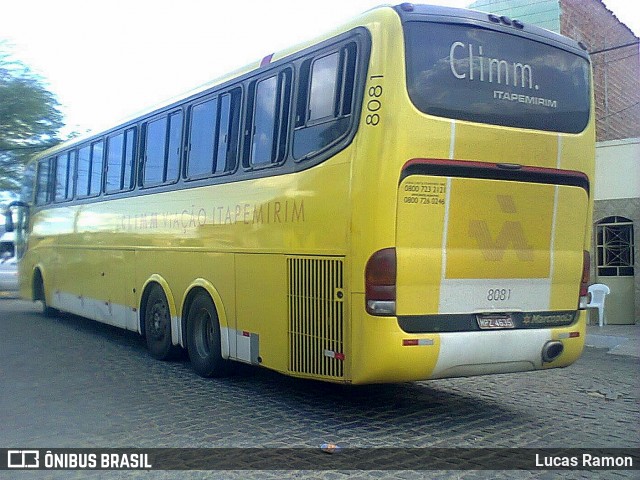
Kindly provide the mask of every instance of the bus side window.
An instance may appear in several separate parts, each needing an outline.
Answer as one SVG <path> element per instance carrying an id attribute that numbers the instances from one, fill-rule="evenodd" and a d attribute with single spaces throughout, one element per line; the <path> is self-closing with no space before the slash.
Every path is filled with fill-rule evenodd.
<path id="1" fill-rule="evenodd" d="M 349 43 L 338 50 L 303 61 L 300 71 L 296 116 L 296 125 L 293 144 L 293 156 L 296 161 L 304 160 L 332 146 L 348 132 L 351 126 L 357 50 L 355 43 Z"/>
<path id="2" fill-rule="evenodd" d="M 218 175 L 231 172 L 235 170 L 237 158 L 239 124 L 241 104 L 241 90 L 238 87 L 227 94 L 221 95 L 219 106 L 219 116 L 217 142 L 217 152 L 214 173 Z"/>
<path id="3" fill-rule="evenodd" d="M 165 156 L 166 144 L 167 116 L 161 118 L 147 123 L 145 131 L 144 167 L 143 182 L 144 187 L 163 183 L 165 176 Z"/>
<path id="4" fill-rule="evenodd" d="M 68 186 L 69 160 L 71 152 L 65 152 L 58 155 L 56 160 L 55 167 L 56 172 L 55 177 L 54 202 L 58 202 L 64 201 L 68 198 L 67 194 Z"/>
<path id="5" fill-rule="evenodd" d="M 180 168 L 180 157 L 182 133 L 182 124 L 183 116 L 182 111 L 178 111 L 146 123 L 145 128 L 144 160 L 142 184 L 145 187 L 178 181 Z"/>
<path id="6" fill-rule="evenodd" d="M 50 183 L 51 173 L 51 165 L 54 158 L 48 158 L 38 162 L 38 167 L 36 187 L 36 205 L 45 205 L 51 201 L 51 187 Z"/>
<path id="7" fill-rule="evenodd" d="M 20 191 L 20 199 L 28 203 L 35 202 L 34 196 L 36 185 L 36 178 L 37 163 L 29 163 L 25 168 L 23 174 L 23 182 Z"/>
<path id="8" fill-rule="evenodd" d="M 249 161 L 247 167 L 263 167 L 278 164 L 284 160 L 286 153 L 286 143 L 288 132 L 291 97 L 291 80 L 292 74 L 290 69 L 286 68 L 277 74 L 253 82 L 252 88 L 253 92 L 250 128 L 246 133 L 250 139 Z"/>
<path id="9" fill-rule="evenodd" d="M 338 87 L 337 74 L 338 76 L 339 53 L 336 52 L 314 61 L 311 68 L 311 72 L 309 102 L 306 116 L 309 123 L 325 119 L 333 119 L 336 115 L 336 92 Z"/>
<path id="10" fill-rule="evenodd" d="M 217 97 L 192 106 L 190 110 L 189 141 L 188 150 L 187 173 L 187 178 L 193 178 L 200 177 L 212 174 L 213 170 L 213 160 L 215 145 L 215 133 L 217 126 Z"/>
<path id="11" fill-rule="evenodd" d="M 124 162 L 122 178 L 122 189 L 126 191 L 133 190 L 135 183 L 135 162 L 136 156 L 137 134 L 137 127 L 126 129 L 125 131 L 124 158 Z"/>
<path id="12" fill-rule="evenodd" d="M 53 200 L 56 202 L 63 202 L 73 198 L 73 187 L 75 167 L 75 161 L 76 151 L 72 150 L 58 155 L 55 165 L 55 187 Z"/>
<path id="13" fill-rule="evenodd" d="M 166 173 L 164 181 L 172 183 L 177 181 L 180 176 L 180 166 L 183 120 L 183 115 L 182 110 L 169 115 L 168 136 L 168 140 L 166 156 Z"/>
<path id="14" fill-rule="evenodd" d="M 69 154 L 68 161 L 67 181 L 66 198 L 68 200 L 72 200 L 74 196 L 75 190 L 74 191 L 75 184 L 75 180 L 77 157 L 77 150 L 73 149 Z"/>
<path id="15" fill-rule="evenodd" d="M 95 196 L 99 195 L 102 189 L 102 182 L 104 167 L 104 141 L 102 140 L 91 143 L 91 158 L 90 162 L 89 185 L 88 196 Z"/>
<path id="16" fill-rule="evenodd" d="M 190 179 L 194 179 L 229 173 L 235 170 L 238 142 L 238 135 L 241 103 L 241 88 L 236 88 L 231 91 L 217 95 L 195 104 L 189 110 L 189 117 L 186 177 Z"/>
<path id="17" fill-rule="evenodd" d="M 105 193 L 113 193 L 122 190 L 122 177 L 124 172 L 123 165 L 124 132 L 122 132 L 107 138 L 107 161 L 105 187 Z"/>
<path id="18" fill-rule="evenodd" d="M 77 162 L 76 195 L 79 197 L 86 197 L 88 194 L 89 189 L 88 189 L 90 166 L 90 146 L 87 145 L 82 147 L 78 151 Z"/>
<path id="19" fill-rule="evenodd" d="M 268 164 L 273 161 L 273 151 L 276 120 L 277 80 L 276 75 L 257 82 L 255 89 L 254 106 L 252 141 L 251 139 L 251 155 L 250 159 L 252 165 L 259 165 Z"/>
<path id="20" fill-rule="evenodd" d="M 109 137 L 107 140 L 107 162 L 105 188 L 105 193 L 114 193 L 122 191 L 128 191 L 132 189 L 134 185 L 134 167 L 135 157 L 136 127 L 133 127 Z"/>

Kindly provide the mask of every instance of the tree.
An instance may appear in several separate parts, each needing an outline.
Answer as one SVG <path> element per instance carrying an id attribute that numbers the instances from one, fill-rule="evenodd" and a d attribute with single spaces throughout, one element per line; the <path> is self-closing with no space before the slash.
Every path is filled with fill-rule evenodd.
<path id="1" fill-rule="evenodd" d="M 18 191 L 24 166 L 32 155 L 61 141 L 57 134 L 63 125 L 63 116 L 59 108 L 59 104 L 54 94 L 47 89 L 42 78 L 32 72 L 26 65 L 9 54 L 5 42 L 0 42 L 0 190 Z"/>

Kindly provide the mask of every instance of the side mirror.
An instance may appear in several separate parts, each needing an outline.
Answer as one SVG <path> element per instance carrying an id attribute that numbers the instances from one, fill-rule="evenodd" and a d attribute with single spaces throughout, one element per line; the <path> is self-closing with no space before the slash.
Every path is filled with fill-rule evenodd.
<path id="1" fill-rule="evenodd" d="M 13 219 L 12 212 L 10 208 L 7 208 L 4 213 L 5 217 L 5 231 L 8 232 L 13 232 L 14 230 L 14 224 Z"/>
<path id="2" fill-rule="evenodd" d="M 14 207 L 23 208 L 28 212 L 29 208 L 29 204 L 25 202 L 21 201 L 12 201 L 7 207 L 4 213 L 5 217 L 5 232 L 12 232 L 16 229 L 13 221 L 12 208 Z"/>

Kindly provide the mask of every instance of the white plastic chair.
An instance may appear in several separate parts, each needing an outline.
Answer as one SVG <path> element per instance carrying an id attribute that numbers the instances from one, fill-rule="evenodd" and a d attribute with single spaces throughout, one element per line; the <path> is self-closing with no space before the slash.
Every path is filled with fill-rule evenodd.
<path id="1" fill-rule="evenodd" d="M 605 298 L 610 292 L 609 286 L 602 284 L 593 284 L 588 287 L 588 291 L 590 295 L 590 300 L 588 304 L 587 303 L 587 308 L 594 308 L 598 309 L 599 321 L 599 326 L 601 327 L 605 324 L 604 319 L 604 310 Z"/>

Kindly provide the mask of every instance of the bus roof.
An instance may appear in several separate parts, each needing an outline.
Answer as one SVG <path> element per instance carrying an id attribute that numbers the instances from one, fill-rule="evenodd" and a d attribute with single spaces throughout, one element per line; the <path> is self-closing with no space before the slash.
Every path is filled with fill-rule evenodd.
<path id="1" fill-rule="evenodd" d="M 175 105 L 203 93 L 212 88 L 240 78 L 258 71 L 262 68 L 266 68 L 273 63 L 349 30 L 360 24 L 366 17 L 382 10 L 393 10 L 393 5 L 380 5 L 366 11 L 343 24 L 319 36 L 297 44 L 280 51 L 267 54 L 262 58 L 186 91 L 177 94 L 149 107 L 122 118 L 107 128 L 103 128 L 88 132 L 63 142 L 37 154 L 30 163 L 63 150 L 73 145 L 85 142 L 132 123 L 152 113 Z"/>
<path id="2" fill-rule="evenodd" d="M 487 12 L 459 8 L 430 5 L 423 5 L 404 3 L 395 7 L 403 22 L 410 21 L 428 21 L 457 22 L 491 28 L 509 29 L 504 31 L 534 39 L 553 44 L 560 48 L 567 49 L 578 55 L 588 58 L 586 46 L 568 37 L 532 24 Z"/>
<path id="3" fill-rule="evenodd" d="M 154 112 L 171 107 L 198 95 L 212 88 L 240 78 L 265 68 L 277 61 L 347 31 L 364 22 L 368 17 L 384 10 L 395 11 L 403 22 L 424 20 L 450 22 L 461 22 L 486 27 L 511 27 L 512 33 L 550 43 L 588 58 L 588 53 L 583 45 L 569 38 L 548 30 L 532 25 L 474 10 L 440 6 L 404 3 L 395 6 L 386 4 L 374 7 L 322 35 L 277 52 L 265 55 L 262 59 L 257 60 L 215 79 L 209 81 L 121 119 L 108 128 L 91 131 L 57 145 L 37 154 L 30 163 L 36 162 L 44 157 L 51 155 L 77 144 L 86 142 L 133 123 Z"/>

